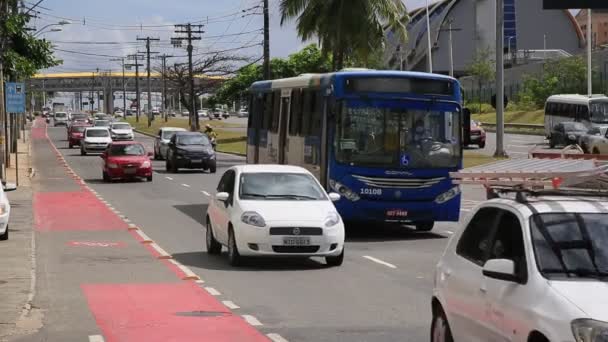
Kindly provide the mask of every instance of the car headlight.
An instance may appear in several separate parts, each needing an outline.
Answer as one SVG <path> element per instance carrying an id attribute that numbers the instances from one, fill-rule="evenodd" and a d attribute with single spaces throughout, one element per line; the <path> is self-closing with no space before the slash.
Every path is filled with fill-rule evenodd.
<path id="1" fill-rule="evenodd" d="M 571 326 L 576 342 L 608 342 L 608 322 L 605 322 L 588 319 L 579 319 L 572 321 Z"/>
<path id="2" fill-rule="evenodd" d="M 353 202 L 360 200 L 360 196 L 344 185 L 340 183 L 330 179 L 329 183 L 331 188 L 347 199 Z"/>
<path id="3" fill-rule="evenodd" d="M 107 166 L 109 168 L 118 168 L 118 165 L 115 163 L 108 163 Z"/>
<path id="4" fill-rule="evenodd" d="M 435 201 L 437 204 L 441 204 L 446 202 L 452 199 L 458 195 L 460 194 L 460 187 L 456 186 L 446 192 L 443 193 L 436 197 Z"/>
<path id="5" fill-rule="evenodd" d="M 329 212 L 327 216 L 324 221 L 324 226 L 327 228 L 332 227 L 336 225 L 340 222 L 340 216 L 335 212 Z"/>
<path id="6" fill-rule="evenodd" d="M 571 134 L 569 136 L 568 134 L 568 139 L 571 140 L 576 140 L 576 136 Z"/>
<path id="7" fill-rule="evenodd" d="M 149 161 L 144 161 L 141 166 L 143 168 L 147 168 L 151 167 L 151 162 Z"/>
<path id="8" fill-rule="evenodd" d="M 263 227 L 267 226 L 262 216 L 256 212 L 244 212 L 241 217 L 241 221 L 246 224 L 258 227 Z"/>

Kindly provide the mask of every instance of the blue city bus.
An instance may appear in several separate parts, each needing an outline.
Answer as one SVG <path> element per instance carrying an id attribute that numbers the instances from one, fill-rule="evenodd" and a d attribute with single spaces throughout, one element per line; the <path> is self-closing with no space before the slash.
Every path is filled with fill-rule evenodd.
<path id="1" fill-rule="evenodd" d="M 314 174 L 328 191 L 335 191 L 343 196 L 335 205 L 345 222 L 370 223 L 389 222 L 414 225 L 420 231 L 430 231 L 436 221 L 458 221 L 461 201 L 460 188 L 451 181 L 449 173 L 462 168 L 462 142 L 470 121 L 470 113 L 462 108 L 462 90 L 457 80 L 446 76 L 426 73 L 357 69 L 325 74 L 306 74 L 292 78 L 256 82 L 250 87 L 247 156 L 247 162 L 255 164 L 286 164 L 302 166 Z"/>

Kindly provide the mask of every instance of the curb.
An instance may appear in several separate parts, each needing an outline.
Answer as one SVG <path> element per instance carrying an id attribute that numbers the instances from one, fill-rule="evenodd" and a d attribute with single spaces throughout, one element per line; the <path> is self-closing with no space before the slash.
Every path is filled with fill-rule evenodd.
<path id="1" fill-rule="evenodd" d="M 246 136 L 241 138 L 234 138 L 222 140 L 218 140 L 218 144 L 221 143 L 229 143 L 234 142 L 245 141 L 247 140 Z M 155 138 L 156 138 L 156 135 L 136 129 L 132 130 L 137 133 L 148 137 Z M 218 152 L 225 154 L 242 157 L 246 157 L 246 154 L 227 152 L 218 151 Z"/>

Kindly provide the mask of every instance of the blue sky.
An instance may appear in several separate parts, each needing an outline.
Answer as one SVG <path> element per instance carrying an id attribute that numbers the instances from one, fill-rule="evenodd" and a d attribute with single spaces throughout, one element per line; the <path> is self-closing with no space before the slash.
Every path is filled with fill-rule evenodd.
<path id="1" fill-rule="evenodd" d="M 40 6 L 38 17 L 34 22 L 37 28 L 66 19 L 73 23 L 62 27 L 62 32 L 52 32 L 41 34 L 59 49 L 72 52 L 56 51 L 56 55 L 64 60 L 64 65 L 51 69 L 56 72 L 93 70 L 97 68 L 118 70 L 120 64 L 108 61 L 114 56 L 121 56 L 143 50 L 143 45 L 136 42 L 136 38 L 148 36 L 162 39 L 160 43 L 154 44 L 153 51 L 179 56 L 186 55 L 185 49 L 171 47 L 170 38 L 175 35 L 173 25 L 190 21 L 205 24 L 203 39 L 195 44 L 195 55 L 210 51 L 229 50 L 254 58 L 261 57 L 261 48 L 262 36 L 259 30 L 264 26 L 260 8 L 261 0 L 125 0 L 82 1 L 70 0 L 45 0 Z M 281 57 L 286 56 L 296 51 L 304 45 L 296 34 L 293 22 L 281 27 L 278 8 L 279 0 L 270 0 L 271 14 L 271 55 Z M 405 0 L 406 6 L 411 9 L 424 5 L 425 0 Z M 181 58 L 173 58 L 171 62 L 179 62 Z M 86 53 L 91 55 L 81 55 L 74 52 Z M 95 46 L 89 42 L 98 42 Z M 28 4 L 36 1 L 28 0 Z"/>

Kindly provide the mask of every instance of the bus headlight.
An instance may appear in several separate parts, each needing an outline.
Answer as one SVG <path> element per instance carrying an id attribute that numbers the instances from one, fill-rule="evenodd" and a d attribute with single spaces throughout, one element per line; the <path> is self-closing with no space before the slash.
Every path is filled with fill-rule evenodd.
<path id="1" fill-rule="evenodd" d="M 460 194 L 460 187 L 456 186 L 444 193 L 436 197 L 435 202 L 438 204 L 442 204 L 452 199 L 458 195 Z"/>
<path id="2" fill-rule="evenodd" d="M 329 183 L 330 187 L 344 197 L 350 201 L 355 202 L 359 200 L 361 200 L 360 199 L 359 195 L 358 195 L 350 189 L 344 185 L 340 183 L 330 179 Z"/>

